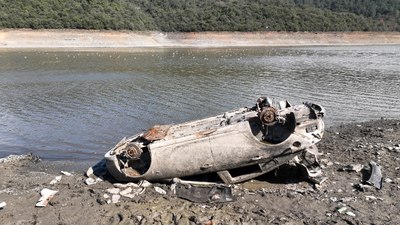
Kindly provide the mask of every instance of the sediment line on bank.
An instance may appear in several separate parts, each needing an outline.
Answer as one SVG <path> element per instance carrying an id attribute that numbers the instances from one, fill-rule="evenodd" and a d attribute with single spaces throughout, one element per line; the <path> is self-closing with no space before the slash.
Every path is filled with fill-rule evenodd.
<path id="1" fill-rule="evenodd" d="M 400 44 L 400 32 L 328 32 L 324 33 L 302 32 L 201 32 L 179 33 L 147 32 L 117 31 L 70 30 L 19 30 L 7 29 L 5 30 L 0 30 L 0 49 L 59 48 L 84 48 L 88 49 L 99 48 L 157 48 L 180 47 L 196 47 L 203 48 L 226 47 L 248 47 L 271 46 L 300 46 L 333 45 L 381 45 Z"/>

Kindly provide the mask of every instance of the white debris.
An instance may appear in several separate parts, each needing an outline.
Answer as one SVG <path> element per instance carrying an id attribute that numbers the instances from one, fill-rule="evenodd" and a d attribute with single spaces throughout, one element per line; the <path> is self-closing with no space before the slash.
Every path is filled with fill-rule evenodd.
<path id="1" fill-rule="evenodd" d="M 61 171 L 61 175 L 62 174 L 66 176 L 73 176 L 73 174 L 69 172 L 65 171 Z"/>
<path id="2" fill-rule="evenodd" d="M 123 195 L 121 196 L 128 194 L 132 192 L 132 188 L 130 187 L 127 188 L 119 193 L 121 194 L 119 195 Z"/>
<path id="3" fill-rule="evenodd" d="M 90 177 L 85 180 L 85 184 L 90 185 L 96 184 L 97 183 L 103 181 L 101 178 L 98 178 L 94 179 Z"/>
<path id="4" fill-rule="evenodd" d="M 118 194 L 120 193 L 120 189 L 118 188 L 110 188 L 105 191 L 111 194 L 115 194 L 113 195 Z"/>
<path id="5" fill-rule="evenodd" d="M 0 209 L 4 208 L 6 206 L 6 202 L 1 202 L 0 205 Z"/>
<path id="6" fill-rule="evenodd" d="M 54 196 L 58 191 L 54 190 L 49 190 L 51 189 L 43 188 L 40 193 L 41 197 L 38 201 L 36 205 L 34 206 L 39 207 L 45 207 L 48 203 Z"/>
<path id="7" fill-rule="evenodd" d="M 60 176 L 56 176 L 50 183 L 50 185 L 53 185 L 59 182 L 60 180 L 61 182 L 62 176 L 61 174 Z"/>
<path id="8" fill-rule="evenodd" d="M 107 194 L 105 194 L 104 193 L 103 198 L 107 199 L 111 197 Z"/>
<path id="9" fill-rule="evenodd" d="M 138 188 L 139 186 L 138 184 L 131 182 L 125 184 L 119 183 L 114 183 L 113 186 L 117 188 L 125 188 L 129 187 Z"/>
<path id="10" fill-rule="evenodd" d="M 394 183 L 392 179 L 388 178 L 387 177 L 384 181 L 386 182 L 384 183 Z"/>
<path id="11" fill-rule="evenodd" d="M 344 213 L 347 209 L 347 207 L 342 207 L 337 210 L 339 213 Z"/>
<path id="12" fill-rule="evenodd" d="M 139 185 L 139 186 L 144 187 L 146 188 L 151 186 L 152 184 L 146 180 L 144 180 L 140 182 Z"/>
<path id="13" fill-rule="evenodd" d="M 112 195 L 111 201 L 113 202 L 111 203 L 115 203 L 114 204 L 119 202 L 119 200 L 121 196 L 117 194 L 116 195 Z"/>
<path id="14" fill-rule="evenodd" d="M 353 212 L 349 211 L 347 211 L 346 214 L 350 216 L 355 217 L 356 216 Z"/>
<path id="15" fill-rule="evenodd" d="M 130 198 L 131 199 L 143 193 L 144 193 L 145 189 L 145 188 L 142 187 L 133 189 L 129 187 L 129 188 L 125 190 L 120 192 L 120 195 L 124 197 Z M 130 189 L 129 191 L 127 190 Z"/>
<path id="16" fill-rule="evenodd" d="M 155 186 L 154 188 L 156 192 L 157 192 L 164 195 L 166 194 L 166 191 L 159 187 Z"/>
<path id="17" fill-rule="evenodd" d="M 374 200 L 378 199 L 374 196 L 370 195 L 366 195 L 365 197 L 367 201 Z"/>

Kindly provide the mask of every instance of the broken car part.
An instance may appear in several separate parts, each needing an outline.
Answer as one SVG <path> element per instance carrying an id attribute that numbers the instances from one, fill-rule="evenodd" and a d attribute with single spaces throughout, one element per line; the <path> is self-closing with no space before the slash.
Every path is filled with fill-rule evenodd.
<path id="1" fill-rule="evenodd" d="M 382 187 L 382 177 L 381 166 L 376 163 L 373 161 L 370 162 L 371 173 L 370 178 L 365 182 L 373 186 L 378 189 L 381 189 Z"/>
<path id="2" fill-rule="evenodd" d="M 307 151 L 316 154 L 317 152 L 315 144 L 321 140 L 324 130 L 323 118 L 325 111 L 321 106 L 310 103 L 305 103 L 293 106 L 287 101 L 275 103 L 268 98 L 258 98 L 256 105 L 251 108 L 242 108 L 216 116 L 175 125 L 161 125 L 155 126 L 146 132 L 122 140 L 105 155 L 108 172 L 118 181 L 163 180 L 216 172 L 224 183 L 236 183 L 251 179 L 266 173 L 288 162 L 294 157 Z"/>

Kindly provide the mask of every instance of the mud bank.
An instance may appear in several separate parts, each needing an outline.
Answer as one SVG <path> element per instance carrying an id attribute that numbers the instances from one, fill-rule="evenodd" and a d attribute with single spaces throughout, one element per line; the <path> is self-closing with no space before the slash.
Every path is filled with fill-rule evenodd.
<path id="1" fill-rule="evenodd" d="M 323 139 L 318 145 L 320 152 L 325 153 L 320 158 L 324 174 L 328 179 L 321 186 L 316 186 L 302 179 L 295 167 L 285 166 L 258 179 L 233 186 L 233 192 L 236 199 L 235 202 L 207 204 L 193 203 L 176 197 L 171 193 L 169 184 L 154 183 L 141 194 L 131 199 L 123 197 L 116 203 L 107 204 L 106 189 L 114 187 L 110 181 L 102 181 L 89 186 L 84 183 L 86 178 L 81 171 L 70 171 L 74 176 L 62 175 L 62 179 L 54 184 L 49 184 L 60 172 L 53 169 L 44 162 L 30 156 L 0 160 L 0 169 L 2 173 L 0 180 L 0 202 L 6 202 L 6 206 L 0 210 L 0 220 L 2 224 L 400 224 L 400 216 L 398 212 L 400 205 L 400 120 L 382 120 L 348 124 L 328 128 Z M 361 164 L 367 171 L 370 160 L 382 165 L 383 181 L 383 188 L 379 190 L 362 182 L 365 169 L 359 172 L 342 170 L 352 164 Z M 40 192 L 44 187 L 59 191 L 46 207 L 42 208 L 35 207 Z M 161 194 L 155 191 L 154 186 L 164 189 L 168 194 Z"/>
<path id="2" fill-rule="evenodd" d="M 371 45 L 394 44 L 400 44 L 400 32 L 394 32 L 379 33 L 375 32 L 330 32 L 324 33 L 302 32 L 215 32 L 181 33 L 143 32 L 119 31 L 99 31 L 77 30 L 10 30 L 0 30 L 0 49 L 9 49 L 50 48 L 85 49 L 93 49 L 102 48 L 106 49 L 123 48 L 152 48 L 175 47 L 198 47 L 202 48 L 223 47 L 246 47 L 269 46 L 300 46 L 323 45 Z"/>

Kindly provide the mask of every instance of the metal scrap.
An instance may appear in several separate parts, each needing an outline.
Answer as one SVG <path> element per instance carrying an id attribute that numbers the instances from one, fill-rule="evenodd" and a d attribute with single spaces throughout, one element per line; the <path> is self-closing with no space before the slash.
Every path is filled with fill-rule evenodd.
<path id="1" fill-rule="evenodd" d="M 381 166 L 376 163 L 373 161 L 372 161 L 368 164 L 370 164 L 370 178 L 365 182 L 368 184 L 372 186 L 373 186 L 378 189 L 378 190 L 382 188 L 383 184 L 382 183 L 383 178 L 382 177 L 382 170 Z"/>

